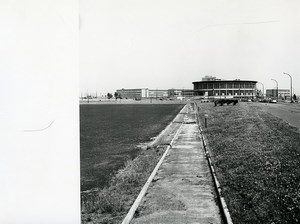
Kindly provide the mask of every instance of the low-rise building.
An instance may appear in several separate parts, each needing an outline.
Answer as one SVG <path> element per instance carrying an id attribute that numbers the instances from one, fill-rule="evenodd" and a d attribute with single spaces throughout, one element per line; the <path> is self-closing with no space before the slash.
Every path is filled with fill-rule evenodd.
<path id="1" fill-rule="evenodd" d="M 190 89 L 170 89 L 166 90 L 156 89 L 140 88 L 132 89 L 126 89 L 122 88 L 122 89 L 115 90 L 121 98 L 134 99 L 151 98 L 155 98 L 184 97 L 193 97 L 194 93 L 194 90 Z"/>
<path id="2" fill-rule="evenodd" d="M 116 90 L 120 97 L 126 99 L 139 99 L 149 97 L 149 90 L 146 88 L 127 89 L 121 88 L 123 89 Z"/>
<path id="3" fill-rule="evenodd" d="M 168 97 L 188 97 L 186 98 L 193 97 L 194 95 L 194 90 L 192 89 L 168 89 Z"/>
<path id="4" fill-rule="evenodd" d="M 168 97 L 168 90 L 161 90 L 155 89 L 157 90 L 149 90 L 149 94 L 148 97 L 153 98 L 164 98 Z"/>
<path id="5" fill-rule="evenodd" d="M 285 100 L 290 99 L 290 90 L 288 89 L 278 89 L 278 98 L 281 99 Z M 267 89 L 266 92 L 266 97 L 271 98 L 277 98 L 277 90 L 276 88 L 274 89 Z"/>
<path id="6" fill-rule="evenodd" d="M 210 98 L 231 98 L 248 99 L 252 99 L 256 97 L 256 85 L 257 81 L 243 80 L 238 79 L 232 80 L 224 80 L 218 79 L 215 77 L 204 77 L 201 81 L 197 81 L 193 82 L 194 88 L 194 95 L 196 96 L 200 96 Z"/>

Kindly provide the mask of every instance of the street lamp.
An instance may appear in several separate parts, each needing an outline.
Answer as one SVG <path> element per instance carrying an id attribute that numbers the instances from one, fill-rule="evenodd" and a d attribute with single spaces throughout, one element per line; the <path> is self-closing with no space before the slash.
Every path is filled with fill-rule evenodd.
<path id="1" fill-rule="evenodd" d="M 278 101 L 278 84 L 277 80 L 273 79 L 270 79 L 276 82 L 276 91 L 277 103 Z"/>
<path id="2" fill-rule="evenodd" d="M 283 74 L 288 75 L 290 78 L 290 86 L 291 98 L 291 102 L 293 102 L 292 97 L 292 78 L 290 74 L 283 72 Z"/>
<path id="3" fill-rule="evenodd" d="M 262 94 L 264 99 L 264 84 L 260 82 L 256 82 L 262 85 L 263 89 Z"/>

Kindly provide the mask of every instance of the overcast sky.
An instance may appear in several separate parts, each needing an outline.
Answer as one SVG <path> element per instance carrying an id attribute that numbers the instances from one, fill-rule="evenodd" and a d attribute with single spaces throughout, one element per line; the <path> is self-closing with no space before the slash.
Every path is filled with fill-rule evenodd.
<path id="1" fill-rule="evenodd" d="M 272 88 L 277 85 L 270 79 L 277 79 L 280 88 L 290 88 L 290 78 L 282 72 L 290 73 L 293 78 L 293 85 L 296 93 L 300 95 L 300 40 L 300 1 L 258 0 L 150 0 L 81 0 L 80 6 L 80 93 L 93 92 L 98 91 L 103 93 L 112 92 L 119 88 L 148 88 L 152 89 L 185 88 L 193 88 L 192 82 L 200 80 L 206 75 L 216 76 L 223 79 L 238 79 L 255 80 L 263 83 L 265 88 Z"/>

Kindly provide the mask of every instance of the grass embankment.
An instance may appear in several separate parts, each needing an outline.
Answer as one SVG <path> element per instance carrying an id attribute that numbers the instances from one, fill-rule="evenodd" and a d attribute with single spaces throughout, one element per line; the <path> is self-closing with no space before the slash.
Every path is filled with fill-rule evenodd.
<path id="1" fill-rule="evenodd" d="M 283 224 L 300 223 L 300 133 L 298 129 L 290 126 L 281 120 L 263 111 L 254 104 L 239 104 L 235 106 L 230 105 L 214 107 L 212 103 L 206 104 L 200 104 L 199 102 L 201 123 L 204 124 L 204 113 L 208 113 L 208 128 L 203 128 L 208 144 L 217 175 L 222 187 L 222 192 L 230 211 L 234 223 L 240 224 L 245 223 L 278 223 Z"/>
<path id="2" fill-rule="evenodd" d="M 124 168 L 118 171 L 118 173 L 112 178 L 108 187 L 88 193 L 82 193 L 81 199 L 82 213 L 82 223 L 100 224 L 101 223 L 120 223 L 130 208 L 145 183 L 165 150 L 166 146 L 161 147 L 149 148 L 143 151 L 136 159 L 127 161 Z"/>

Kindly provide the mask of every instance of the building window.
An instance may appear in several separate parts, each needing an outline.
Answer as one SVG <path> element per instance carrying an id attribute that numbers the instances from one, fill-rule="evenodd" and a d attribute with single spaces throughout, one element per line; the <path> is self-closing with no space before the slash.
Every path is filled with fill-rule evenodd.
<path id="1" fill-rule="evenodd" d="M 213 89 L 213 84 L 211 83 L 208 84 L 208 89 Z"/>
<path id="2" fill-rule="evenodd" d="M 214 85 L 214 89 L 219 89 L 219 83 L 215 83 Z"/>

